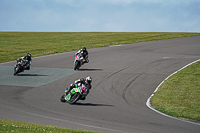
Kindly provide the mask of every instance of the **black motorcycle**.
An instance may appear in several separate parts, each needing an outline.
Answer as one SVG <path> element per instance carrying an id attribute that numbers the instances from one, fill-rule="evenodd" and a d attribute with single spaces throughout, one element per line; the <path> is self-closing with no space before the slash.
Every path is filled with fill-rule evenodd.
<path id="1" fill-rule="evenodd" d="M 30 66 L 26 67 L 25 68 L 26 64 L 26 61 L 22 60 L 23 59 L 18 59 L 16 65 L 14 65 L 14 76 L 18 74 L 19 73 L 23 72 L 25 70 L 29 70 L 30 68 Z"/>

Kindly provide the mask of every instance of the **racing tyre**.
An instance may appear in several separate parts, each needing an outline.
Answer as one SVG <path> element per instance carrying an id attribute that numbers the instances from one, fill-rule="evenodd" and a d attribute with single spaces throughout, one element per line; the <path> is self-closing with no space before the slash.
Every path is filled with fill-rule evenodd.
<path id="1" fill-rule="evenodd" d="M 19 69 L 19 67 L 18 67 L 14 69 L 14 76 L 18 73 Z"/>
<path id="2" fill-rule="evenodd" d="M 77 102 L 80 98 L 81 94 L 80 96 L 80 93 L 76 93 L 72 95 L 70 100 L 69 101 L 68 100 L 69 104 L 73 104 Z"/>
<path id="3" fill-rule="evenodd" d="M 65 95 L 62 95 L 60 99 L 61 102 L 66 102 L 65 97 Z"/>
<path id="4" fill-rule="evenodd" d="M 74 70 L 79 69 L 79 62 L 77 60 L 75 63 Z"/>

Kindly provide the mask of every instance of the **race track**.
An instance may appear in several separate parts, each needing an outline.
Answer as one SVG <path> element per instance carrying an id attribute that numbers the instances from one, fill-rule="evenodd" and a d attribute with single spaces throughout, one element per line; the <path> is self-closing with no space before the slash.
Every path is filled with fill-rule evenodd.
<path id="1" fill-rule="evenodd" d="M 200 36 L 196 37 L 190 37 L 157 41 L 153 41 L 115 46 L 90 49 L 88 50 L 90 63 L 86 64 L 78 71 L 73 71 L 73 60 L 75 51 L 55 55 L 33 58 L 31 70 L 19 74 L 19 76 L 13 76 L 13 70 L 15 62 L 1 63 L 0 68 L 1 73 L 0 78 L 0 119 L 14 120 L 69 128 L 89 130 L 101 132 L 115 133 L 119 132 L 124 133 L 200 133 L 200 125 L 189 123 L 164 116 L 153 111 L 146 106 L 146 102 L 156 88 L 164 79 L 175 71 L 188 64 L 200 58 Z M 89 75 L 93 78 L 92 89 L 85 101 L 79 101 L 74 106 L 67 103 L 61 103 L 60 98 L 63 93 L 65 88 L 69 86 L 75 80 Z"/>

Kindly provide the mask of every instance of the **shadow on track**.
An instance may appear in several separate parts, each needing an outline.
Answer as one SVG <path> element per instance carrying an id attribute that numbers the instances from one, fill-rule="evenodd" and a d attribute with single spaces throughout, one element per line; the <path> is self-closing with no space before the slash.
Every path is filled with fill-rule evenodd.
<path id="1" fill-rule="evenodd" d="M 50 75 L 45 75 L 33 74 L 18 74 L 15 76 L 48 76 Z"/>
<path id="2" fill-rule="evenodd" d="M 98 104 L 86 103 L 75 103 L 74 105 L 87 106 L 113 106 L 115 105 L 110 105 L 102 104 Z"/>
<path id="3" fill-rule="evenodd" d="M 103 69 L 80 69 L 77 71 L 103 71 Z"/>

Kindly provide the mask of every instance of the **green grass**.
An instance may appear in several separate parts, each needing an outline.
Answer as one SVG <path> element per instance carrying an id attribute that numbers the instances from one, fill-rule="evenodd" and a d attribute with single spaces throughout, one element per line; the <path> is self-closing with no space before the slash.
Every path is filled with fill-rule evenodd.
<path id="1" fill-rule="evenodd" d="M 11 61 L 13 61 L 22 56 L 26 56 L 27 52 L 31 53 L 33 57 L 41 56 L 78 50 L 83 47 L 90 48 L 103 47 L 107 46 L 125 44 L 142 42 L 159 40 L 177 38 L 183 37 L 200 36 L 200 33 L 180 33 L 154 32 L 156 33 L 150 32 L 149 33 L 143 32 L 139 33 L 135 32 L 81 32 L 0 32 L 0 63 Z M 151 100 L 151 104 L 157 109 L 163 112 L 173 116 L 196 120 L 200 122 L 200 111 L 199 109 L 200 105 L 199 101 L 200 87 L 199 83 L 200 79 L 200 63 L 195 63 L 195 64 L 178 73 L 178 74 L 171 77 L 159 89 L 155 95 Z M 87 131 L 80 131 L 57 127 L 33 124 L 29 123 L 21 122 L 17 122 L 4 120 L 0 120 L 0 132 L 26 132 L 30 133 L 33 132 L 42 132 L 49 133 L 58 132 L 62 133 L 66 132 L 75 133 L 90 133 Z"/>
<path id="2" fill-rule="evenodd" d="M 175 117 L 200 121 L 200 62 L 197 62 L 189 66 L 178 72 L 172 76 L 160 86 L 158 90 L 152 98 L 151 101 L 151 105 L 158 110 L 165 113 Z"/>
<path id="3" fill-rule="evenodd" d="M 8 120 L 0 120 L 0 133 L 98 133 L 96 132 L 89 131 L 83 130 L 77 130 L 64 128 L 52 126 L 43 125 L 35 124 L 24 122 L 19 122 Z"/>
<path id="4" fill-rule="evenodd" d="M 199 36 L 200 33 L 180 33 L 154 32 L 156 33 L 151 32 L 145 33 L 147 32 L 139 32 L 141 33 L 135 32 L 0 32 L 0 63 L 17 60 L 16 59 L 27 54 L 27 52 L 31 53 L 33 57 L 41 56 L 46 55 L 66 52 L 70 51 L 74 51 L 80 49 L 85 46 L 87 48 L 92 48 L 109 46 L 114 45 L 134 43 L 166 39 L 177 38 L 182 37 Z"/>

